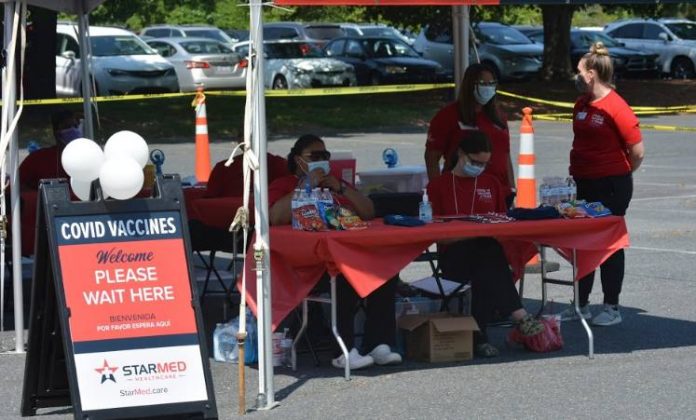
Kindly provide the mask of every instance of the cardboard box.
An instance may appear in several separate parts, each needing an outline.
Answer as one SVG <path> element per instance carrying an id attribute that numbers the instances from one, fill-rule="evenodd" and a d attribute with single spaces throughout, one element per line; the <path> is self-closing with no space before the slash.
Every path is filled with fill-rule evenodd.
<path id="1" fill-rule="evenodd" d="M 472 317 L 464 317 L 452 316 L 446 313 L 435 313 L 433 314 L 405 315 L 397 321 L 399 328 L 407 331 L 406 343 L 407 355 L 408 359 L 431 362 L 449 362 L 469 360 L 473 358 L 473 332 L 479 330 L 477 323 Z"/>

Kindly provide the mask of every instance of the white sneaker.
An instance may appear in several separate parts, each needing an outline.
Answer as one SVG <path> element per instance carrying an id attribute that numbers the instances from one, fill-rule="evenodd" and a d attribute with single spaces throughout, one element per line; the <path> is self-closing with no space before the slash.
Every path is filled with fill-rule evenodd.
<path id="1" fill-rule="evenodd" d="M 349 353 L 349 365 L 351 370 L 356 370 L 364 368 L 373 365 L 374 361 L 372 357 L 368 355 L 363 356 L 358 353 L 357 349 L 353 348 Z M 345 359 L 344 355 L 342 355 L 332 360 L 332 365 L 337 368 L 345 368 Z"/>
<path id="2" fill-rule="evenodd" d="M 561 317 L 561 321 L 568 321 L 577 320 L 580 318 L 575 311 L 574 301 L 573 303 L 572 300 L 570 306 L 565 310 L 556 315 L 558 315 Z M 582 316 L 586 321 L 593 317 L 589 308 L 589 303 L 584 306 L 580 306 L 580 311 Z"/>
<path id="3" fill-rule="evenodd" d="M 603 311 L 593 318 L 592 324 L 596 326 L 610 326 L 618 324 L 622 322 L 622 318 L 617 304 L 617 306 L 605 304 Z"/>
<path id="4" fill-rule="evenodd" d="M 395 352 L 392 352 L 389 346 L 385 344 L 380 344 L 373 349 L 368 355 L 373 358 L 374 362 L 378 365 L 393 365 L 402 363 L 402 358 L 400 354 Z"/>

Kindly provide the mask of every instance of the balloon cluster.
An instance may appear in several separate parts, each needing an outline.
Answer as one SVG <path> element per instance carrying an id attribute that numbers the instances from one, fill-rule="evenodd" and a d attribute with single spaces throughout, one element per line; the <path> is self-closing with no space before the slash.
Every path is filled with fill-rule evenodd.
<path id="1" fill-rule="evenodd" d="M 136 133 L 125 130 L 114 134 L 107 140 L 103 152 L 99 145 L 90 139 L 80 138 L 71 141 L 65 148 L 61 157 L 63 168 L 70 177 L 70 183 L 73 193 L 80 199 L 84 201 L 89 200 L 91 185 L 94 180 L 99 179 L 104 198 L 111 197 L 121 200 L 131 199 L 142 189 L 144 180 L 143 168 L 147 163 L 149 151 L 148 146 L 144 139 Z"/>

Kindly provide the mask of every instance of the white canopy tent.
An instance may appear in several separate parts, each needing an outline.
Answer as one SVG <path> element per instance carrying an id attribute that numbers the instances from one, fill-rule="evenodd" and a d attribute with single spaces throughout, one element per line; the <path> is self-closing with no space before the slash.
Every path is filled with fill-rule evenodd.
<path id="1" fill-rule="evenodd" d="M 3 48 L 6 52 L 7 62 L 2 71 L 2 91 L 3 95 L 2 122 L 0 148 L 0 162 L 3 174 L 9 173 L 11 189 L 10 211 L 12 222 L 12 255 L 14 303 L 15 341 L 15 352 L 24 353 L 22 280 L 20 216 L 19 202 L 18 147 L 17 121 L 21 115 L 21 106 L 22 92 L 20 87 L 20 108 L 16 105 L 17 93 L 16 77 L 17 73 L 17 51 L 21 50 L 19 62 L 23 64 L 25 45 L 17 45 L 19 33 L 24 38 L 26 27 L 26 18 L 25 13 L 27 5 L 37 6 L 60 12 L 79 14 L 80 57 L 89 57 L 89 46 L 86 40 L 88 32 L 88 13 L 105 0 L 0 0 L 4 7 L 4 38 Z M 82 77 L 82 90 L 84 97 L 85 133 L 86 137 L 93 137 L 93 126 L 90 82 L 89 78 Z M 2 238 L 1 264 L 3 303 L 4 295 L 5 243 Z M 82 74 L 88 74 L 89 59 L 82 59 L 81 66 Z M 4 210 L 4 189 L 3 187 L 2 204 Z"/>

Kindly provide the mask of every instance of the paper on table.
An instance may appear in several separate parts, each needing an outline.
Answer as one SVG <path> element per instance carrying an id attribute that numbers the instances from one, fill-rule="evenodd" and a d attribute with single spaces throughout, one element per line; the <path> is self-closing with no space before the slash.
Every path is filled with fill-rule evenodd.
<path id="1" fill-rule="evenodd" d="M 411 282 L 410 284 L 411 286 L 432 294 L 440 294 L 440 290 L 438 287 L 436 279 L 432 276 Z M 448 296 L 453 292 L 459 287 L 461 286 L 461 283 L 445 279 L 439 279 L 446 297 Z M 466 284 L 457 293 L 461 293 L 469 289 L 470 285 Z"/>

